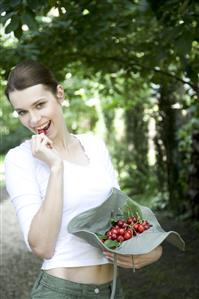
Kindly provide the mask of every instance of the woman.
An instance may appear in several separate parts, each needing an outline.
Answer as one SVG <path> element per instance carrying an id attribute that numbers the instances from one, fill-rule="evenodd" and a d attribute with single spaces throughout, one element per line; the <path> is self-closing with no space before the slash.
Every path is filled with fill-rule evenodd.
<path id="1" fill-rule="evenodd" d="M 27 140 L 7 153 L 5 160 L 6 184 L 9 195 L 15 207 L 27 247 L 36 255 L 43 259 L 40 275 L 34 285 L 31 295 L 31 299 L 44 298 L 52 299 L 63 298 L 101 298 L 105 299 L 110 297 L 113 269 L 112 265 L 113 255 L 107 252 L 102 252 L 77 237 L 67 233 L 67 225 L 73 217 L 81 212 L 101 204 L 107 197 L 113 187 L 119 188 L 107 149 L 103 141 L 99 138 L 91 134 L 72 135 L 66 127 L 62 111 L 62 104 L 64 100 L 64 90 L 47 68 L 37 62 L 28 60 L 17 65 L 11 72 L 9 76 L 6 91 L 7 97 L 14 109 L 18 114 L 20 122 L 33 133 L 31 140 Z M 140 268 L 158 260 L 162 253 L 162 247 L 160 245 L 148 254 L 134 256 L 134 268 Z M 117 258 L 118 267 L 132 268 L 132 256 L 119 256 Z M 124 298 L 121 286 L 118 282 L 115 298 Z"/>

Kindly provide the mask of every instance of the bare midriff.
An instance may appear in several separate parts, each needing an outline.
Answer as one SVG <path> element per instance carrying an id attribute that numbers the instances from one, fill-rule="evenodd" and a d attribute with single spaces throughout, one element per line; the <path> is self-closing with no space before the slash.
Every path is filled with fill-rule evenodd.
<path id="1" fill-rule="evenodd" d="M 113 277 L 113 265 L 111 264 L 102 264 L 104 265 L 99 265 L 79 267 L 67 268 L 66 267 L 56 268 L 45 270 L 48 274 L 64 279 L 74 282 L 80 283 L 91 284 L 101 284 L 106 283 L 111 281 Z"/>

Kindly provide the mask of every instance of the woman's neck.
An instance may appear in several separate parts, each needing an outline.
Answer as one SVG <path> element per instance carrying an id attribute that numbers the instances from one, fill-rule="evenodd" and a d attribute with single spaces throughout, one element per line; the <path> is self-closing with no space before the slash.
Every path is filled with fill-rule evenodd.
<path id="1" fill-rule="evenodd" d="M 59 151 L 61 152 L 66 151 L 68 151 L 68 149 L 73 140 L 73 138 L 69 131 L 68 131 L 67 127 L 64 127 L 63 130 L 62 134 L 60 134 L 60 136 L 52 143 L 54 143 L 54 147 Z"/>

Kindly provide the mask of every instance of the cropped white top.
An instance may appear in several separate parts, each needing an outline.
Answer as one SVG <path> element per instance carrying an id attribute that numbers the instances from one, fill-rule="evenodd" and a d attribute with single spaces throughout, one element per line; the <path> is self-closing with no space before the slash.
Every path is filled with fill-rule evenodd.
<path id="1" fill-rule="evenodd" d="M 109 262 L 104 256 L 100 250 L 92 246 L 85 241 L 69 233 L 67 229 L 67 225 L 72 218 L 78 214 L 88 209 L 98 206 L 107 198 L 111 191 L 112 187 L 120 188 L 119 187 L 107 148 L 101 138 L 89 133 L 83 134 L 75 135 L 78 139 L 83 147 L 89 159 L 89 164 L 84 166 L 69 162 L 64 159 L 64 203 L 62 221 L 60 231 L 58 237 L 54 254 L 51 259 L 45 259 L 42 265 L 42 269 L 49 269 L 59 267 L 74 267 L 105 264 Z M 33 157 L 31 150 L 31 141 L 27 140 L 20 145 L 10 150 L 7 154 L 5 160 L 5 164 L 6 186 L 12 202 L 14 204 L 26 245 L 31 251 L 28 241 L 28 234 L 32 219 L 40 207 L 45 195 L 50 172 L 48 166 L 43 162 Z"/>

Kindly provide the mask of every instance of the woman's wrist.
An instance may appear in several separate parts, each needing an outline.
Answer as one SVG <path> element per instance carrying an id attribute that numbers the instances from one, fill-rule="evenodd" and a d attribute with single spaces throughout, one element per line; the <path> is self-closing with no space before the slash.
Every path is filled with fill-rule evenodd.
<path id="1" fill-rule="evenodd" d="M 60 171 L 63 170 L 63 164 L 64 166 L 63 161 L 64 160 L 59 160 L 54 163 L 53 164 L 50 168 L 52 172 L 56 171 Z"/>

